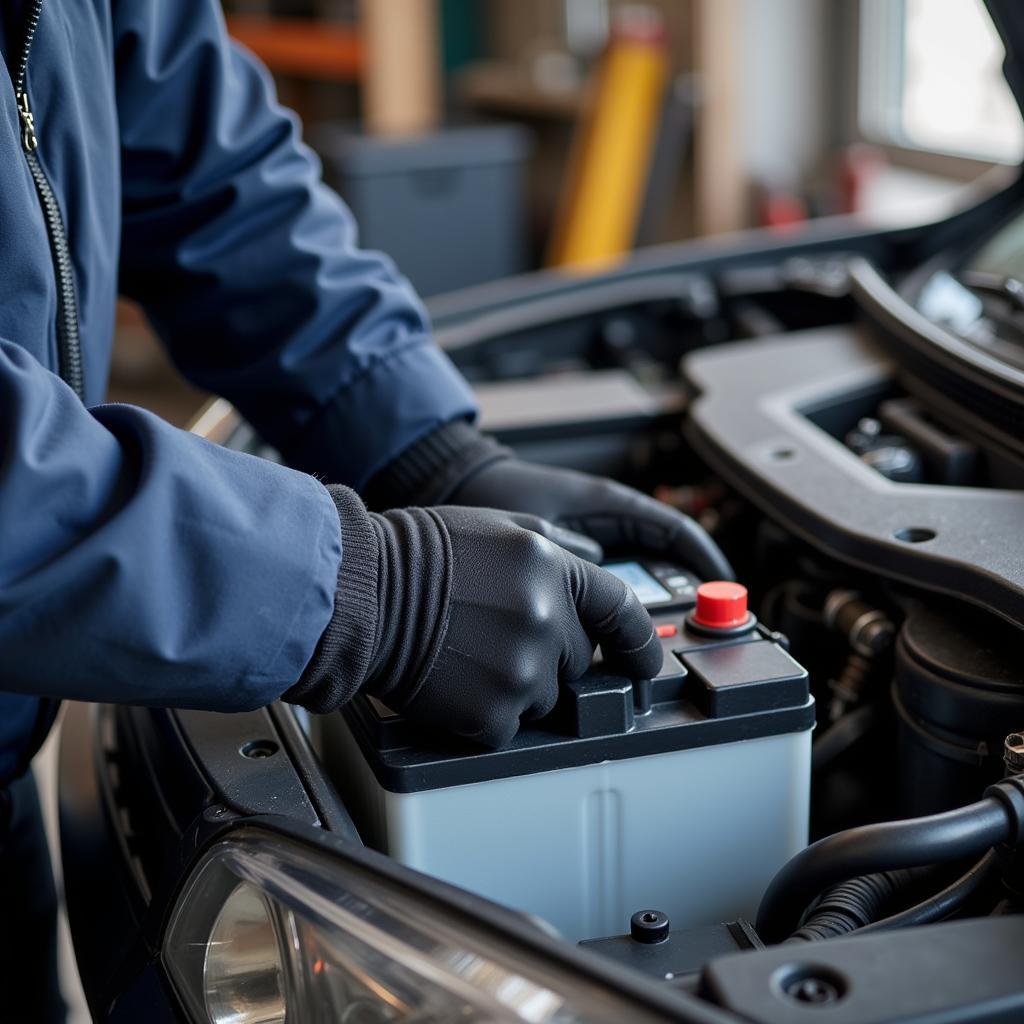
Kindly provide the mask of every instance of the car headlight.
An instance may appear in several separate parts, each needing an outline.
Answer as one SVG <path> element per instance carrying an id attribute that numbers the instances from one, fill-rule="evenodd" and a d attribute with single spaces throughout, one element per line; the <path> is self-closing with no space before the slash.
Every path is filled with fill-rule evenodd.
<path id="1" fill-rule="evenodd" d="M 162 945 L 167 973 L 192 1021 L 208 1024 L 358 1024 L 501 1021 L 555 1024 L 662 1021 L 669 1018 L 635 1003 L 612 986 L 565 968 L 449 904 L 397 883 L 356 860 L 337 858 L 272 832 L 248 826 L 209 847 L 181 891 Z"/>

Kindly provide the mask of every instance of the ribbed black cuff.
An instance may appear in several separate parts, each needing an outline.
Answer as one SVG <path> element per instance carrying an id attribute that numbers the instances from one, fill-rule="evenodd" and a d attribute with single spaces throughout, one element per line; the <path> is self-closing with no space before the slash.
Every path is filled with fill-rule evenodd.
<path id="1" fill-rule="evenodd" d="M 352 697 L 364 682 L 375 646 L 379 627 L 380 542 L 372 519 L 358 495 L 345 486 L 328 486 L 328 490 L 338 510 L 342 535 L 342 556 L 332 618 L 300 680 L 282 696 L 284 700 L 301 705 L 316 713 L 333 711 Z"/>
<path id="2" fill-rule="evenodd" d="M 416 442 L 372 478 L 364 494 L 370 507 L 381 509 L 443 504 L 458 488 L 483 467 L 511 455 L 509 450 L 481 433 L 470 423 L 460 419 L 447 424 Z"/>

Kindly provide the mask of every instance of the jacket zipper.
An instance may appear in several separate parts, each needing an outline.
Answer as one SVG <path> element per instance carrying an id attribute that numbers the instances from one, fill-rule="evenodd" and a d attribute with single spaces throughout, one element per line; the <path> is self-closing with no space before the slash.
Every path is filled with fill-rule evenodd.
<path id="1" fill-rule="evenodd" d="M 84 401 L 84 375 L 80 343 L 77 299 L 71 259 L 62 215 L 53 190 L 37 155 L 38 139 L 27 90 L 27 72 L 30 51 L 42 12 L 43 0 L 31 0 L 26 19 L 26 27 L 19 61 L 14 79 L 15 94 L 20 122 L 22 147 L 42 207 L 52 258 L 57 288 L 57 337 L 60 376 Z"/>

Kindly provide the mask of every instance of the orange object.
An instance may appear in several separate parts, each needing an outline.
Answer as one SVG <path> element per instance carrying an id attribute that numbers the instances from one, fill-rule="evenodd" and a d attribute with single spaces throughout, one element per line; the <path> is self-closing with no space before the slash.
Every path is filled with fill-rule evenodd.
<path id="1" fill-rule="evenodd" d="M 656 626 L 656 635 L 660 638 L 669 638 L 677 635 L 678 631 L 677 627 L 672 624 L 660 624 Z"/>
<path id="2" fill-rule="evenodd" d="M 884 168 L 887 162 L 885 152 L 881 148 L 862 143 L 847 146 L 840 155 L 837 175 L 838 213 L 846 214 L 859 212 L 863 206 L 864 195 Z"/>
<path id="3" fill-rule="evenodd" d="M 768 192 L 760 202 L 759 220 L 762 225 L 777 228 L 789 228 L 807 221 L 808 213 L 806 205 L 802 199 L 794 193 L 783 191 Z"/>
<path id="4" fill-rule="evenodd" d="M 359 32 L 352 27 L 307 19 L 232 15 L 226 19 L 230 35 L 249 49 L 274 72 L 327 80 L 353 81 L 361 76 L 364 63 L 363 43 Z"/>

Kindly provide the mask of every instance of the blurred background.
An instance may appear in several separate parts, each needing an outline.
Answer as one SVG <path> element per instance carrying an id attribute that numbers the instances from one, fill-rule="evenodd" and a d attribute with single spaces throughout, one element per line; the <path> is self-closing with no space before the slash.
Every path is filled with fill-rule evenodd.
<path id="1" fill-rule="evenodd" d="M 579 274 L 623 260 L 634 249 L 753 227 L 792 232 L 810 218 L 850 214 L 876 221 L 919 221 L 939 212 L 969 182 L 1023 158 L 1024 126 L 1001 73 L 1003 50 L 980 0 L 378 0 L 223 0 L 230 33 L 264 60 L 274 74 L 282 102 L 296 110 L 329 180 L 353 207 L 364 246 L 387 251 L 426 297 L 543 267 Z M 176 378 L 138 311 L 125 303 L 120 311 L 110 398 L 145 405 L 177 424 L 187 423 L 205 397 Z"/>
<path id="2" fill-rule="evenodd" d="M 813 218 L 849 215 L 876 222 L 914 222 L 940 215 L 972 181 L 995 189 L 1024 158 L 1024 125 L 1000 71 L 1004 52 L 980 0 L 401 0 L 223 0 L 229 31 L 270 66 L 283 103 L 297 111 L 326 175 L 355 211 L 364 246 L 386 250 L 425 297 L 545 267 L 580 274 L 611 265 L 638 249 L 750 228 L 791 233 Z M 207 398 L 177 378 L 137 308 L 120 305 L 110 399 L 146 406 L 176 424 L 186 425 Z M 38 761 L 53 820 L 53 737 L 47 755 Z M 80 999 L 74 998 L 73 1022 L 88 1020 Z M 65 938 L 64 973 L 75 975 Z"/>

